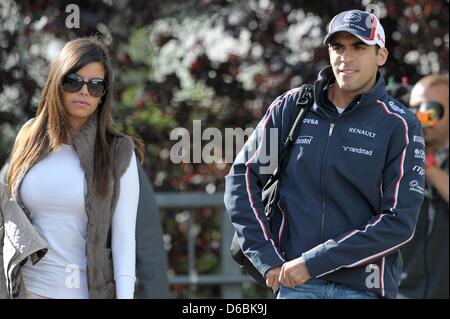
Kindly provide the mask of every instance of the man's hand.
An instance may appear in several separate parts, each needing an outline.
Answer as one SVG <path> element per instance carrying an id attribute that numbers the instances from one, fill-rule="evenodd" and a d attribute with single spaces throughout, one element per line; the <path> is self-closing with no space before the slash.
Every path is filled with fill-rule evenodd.
<path id="1" fill-rule="evenodd" d="M 279 287 L 279 276 L 281 269 L 281 267 L 277 267 L 272 269 L 271 269 L 267 272 L 266 277 L 266 285 L 271 288 L 272 288 L 273 292 L 277 291 Z"/>
<path id="2" fill-rule="evenodd" d="M 312 278 L 306 266 L 303 258 L 300 257 L 285 263 L 282 265 L 278 280 L 282 284 L 287 287 L 293 288 L 293 287 L 304 284 L 308 280 Z"/>

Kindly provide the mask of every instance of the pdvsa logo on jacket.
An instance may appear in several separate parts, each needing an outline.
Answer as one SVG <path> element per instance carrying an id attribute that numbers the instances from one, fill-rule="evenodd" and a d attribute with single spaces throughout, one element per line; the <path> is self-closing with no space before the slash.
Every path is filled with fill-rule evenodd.
<path id="1" fill-rule="evenodd" d="M 306 117 L 303 121 L 304 124 L 306 124 L 319 125 L 319 123 L 317 119 L 307 118 Z"/>

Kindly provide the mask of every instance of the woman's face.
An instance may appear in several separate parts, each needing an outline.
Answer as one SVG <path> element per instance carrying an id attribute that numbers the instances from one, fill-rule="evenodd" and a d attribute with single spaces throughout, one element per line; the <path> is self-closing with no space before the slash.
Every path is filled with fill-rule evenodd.
<path id="1" fill-rule="evenodd" d="M 64 107 L 69 117 L 69 120 L 72 128 L 77 129 L 81 128 L 96 110 L 100 102 L 101 97 L 98 92 L 102 85 L 106 88 L 106 83 L 101 82 L 105 77 L 105 70 L 102 64 L 98 62 L 93 62 L 86 65 L 75 73 L 67 75 L 63 81 L 63 101 Z M 80 89 L 72 93 L 79 83 L 80 80 L 87 82 L 91 82 L 91 84 L 84 83 Z M 87 89 L 89 84 L 91 86 L 91 90 Z"/>

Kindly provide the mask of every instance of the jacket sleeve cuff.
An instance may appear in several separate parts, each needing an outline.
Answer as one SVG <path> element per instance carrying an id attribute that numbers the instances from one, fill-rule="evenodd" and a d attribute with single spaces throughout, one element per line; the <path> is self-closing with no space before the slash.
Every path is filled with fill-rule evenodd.
<path id="1" fill-rule="evenodd" d="M 268 247 L 260 253 L 256 254 L 251 260 L 253 264 L 259 271 L 264 277 L 269 270 L 282 265 L 285 261 L 282 256 L 281 256 L 275 251 L 273 247 Z"/>
<path id="2" fill-rule="evenodd" d="M 317 246 L 302 254 L 303 259 L 305 260 L 305 264 L 310 274 L 313 278 L 317 278 L 317 277 L 329 272 L 333 271 L 336 267 L 331 264 L 327 255 L 327 250 L 325 244 L 321 244 Z"/>

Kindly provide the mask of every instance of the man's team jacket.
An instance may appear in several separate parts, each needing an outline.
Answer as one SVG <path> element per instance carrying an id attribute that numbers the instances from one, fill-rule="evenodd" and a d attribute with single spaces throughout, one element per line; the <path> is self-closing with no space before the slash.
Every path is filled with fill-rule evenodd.
<path id="1" fill-rule="evenodd" d="M 262 189 L 276 166 L 282 142 L 288 134 L 300 89 L 293 89 L 278 97 L 271 105 L 253 133 L 237 156 L 225 181 L 225 205 L 238 235 L 241 246 L 245 254 L 262 274 L 288 261 L 302 256 L 312 277 L 375 293 L 385 298 L 396 298 L 403 262 L 398 248 L 412 239 L 420 207 L 423 201 L 425 177 L 424 164 L 424 139 L 420 123 L 412 112 L 387 94 L 383 77 L 378 72 L 376 83 L 370 92 L 358 96 L 340 115 L 327 96 L 327 86 L 335 81 L 330 66 L 321 71 L 314 85 L 314 105 L 306 116 L 294 141 L 284 174 L 281 179 L 276 209 L 273 213 L 273 222 L 269 223 L 264 212 L 264 206 L 261 199 Z"/>

